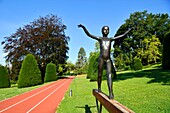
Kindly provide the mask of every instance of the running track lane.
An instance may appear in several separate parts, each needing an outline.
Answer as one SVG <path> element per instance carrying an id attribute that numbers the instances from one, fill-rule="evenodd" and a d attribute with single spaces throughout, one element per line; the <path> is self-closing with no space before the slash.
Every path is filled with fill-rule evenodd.
<path id="1" fill-rule="evenodd" d="M 55 113 L 56 110 L 58 106 L 62 100 L 64 96 L 64 95 L 73 79 L 75 78 L 73 77 L 67 77 L 69 78 L 61 79 L 59 80 L 50 84 L 39 88 L 31 91 L 14 97 L 0 102 L 0 113 Z"/>

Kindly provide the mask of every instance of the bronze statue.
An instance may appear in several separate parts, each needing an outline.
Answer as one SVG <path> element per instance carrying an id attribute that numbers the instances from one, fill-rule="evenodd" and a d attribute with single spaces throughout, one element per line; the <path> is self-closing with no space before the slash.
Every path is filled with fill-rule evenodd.
<path id="1" fill-rule="evenodd" d="M 103 66 L 104 62 L 106 62 L 107 72 L 107 80 L 109 92 L 109 98 L 112 99 L 114 98 L 112 86 L 113 86 L 112 79 L 112 68 L 114 68 L 110 56 L 111 42 L 124 36 L 128 33 L 131 29 L 130 29 L 127 31 L 122 35 L 121 35 L 114 37 L 109 38 L 107 37 L 109 33 L 109 28 L 108 26 L 104 26 L 102 29 L 102 31 L 103 37 L 97 36 L 95 36 L 89 33 L 87 29 L 83 25 L 79 24 L 78 27 L 81 28 L 79 27 L 83 28 L 83 29 L 87 36 L 88 36 L 98 41 L 100 45 L 100 54 L 98 68 L 98 77 L 97 81 L 98 85 L 98 90 L 101 91 L 101 87 L 102 77 Z"/>

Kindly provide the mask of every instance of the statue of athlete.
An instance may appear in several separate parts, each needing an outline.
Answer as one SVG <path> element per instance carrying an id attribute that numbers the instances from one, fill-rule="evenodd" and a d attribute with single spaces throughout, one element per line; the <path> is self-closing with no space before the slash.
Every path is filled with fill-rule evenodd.
<path id="1" fill-rule="evenodd" d="M 102 31 L 103 37 L 95 36 L 89 33 L 87 29 L 83 25 L 79 24 L 78 27 L 81 28 L 79 27 L 83 28 L 83 29 L 87 36 L 88 36 L 98 41 L 100 45 L 100 52 L 98 68 L 98 77 L 97 81 L 98 85 L 98 90 L 101 91 L 101 87 L 102 77 L 103 66 L 104 62 L 106 62 L 107 74 L 107 80 L 109 92 L 109 98 L 112 99 L 114 98 L 112 86 L 113 86 L 112 79 L 112 68 L 114 68 L 110 56 L 111 42 L 124 36 L 128 33 L 131 29 L 130 29 L 123 34 L 118 36 L 109 38 L 107 37 L 109 33 L 109 28 L 108 26 L 104 26 L 102 29 Z M 116 76 L 115 74 L 114 76 Z M 114 70 L 115 72 L 115 69 Z"/>

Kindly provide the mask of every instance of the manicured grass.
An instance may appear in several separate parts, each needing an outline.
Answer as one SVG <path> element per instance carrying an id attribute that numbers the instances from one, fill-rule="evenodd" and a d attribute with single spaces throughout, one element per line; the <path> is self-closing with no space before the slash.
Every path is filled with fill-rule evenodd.
<path id="1" fill-rule="evenodd" d="M 58 110 L 57 109 L 57 113 L 84 113 L 86 109 L 87 110 L 90 109 L 92 113 L 97 113 L 96 105 L 95 103 L 95 99 L 92 94 L 92 90 L 93 88 L 97 88 L 97 83 L 95 82 L 89 82 L 89 80 L 84 76 L 82 77 L 76 77 L 71 84 L 70 88 L 69 89 L 65 95 L 64 99 L 61 103 Z M 69 90 L 72 89 L 72 94 L 73 94 L 70 98 L 69 95 Z"/>
<path id="2" fill-rule="evenodd" d="M 122 104 L 126 106 L 131 109 L 137 113 L 170 113 L 170 71 L 166 71 L 159 69 L 159 65 L 157 66 L 140 71 L 119 72 L 118 74 L 118 78 L 113 82 L 113 87 L 115 96 L 115 100 L 119 101 Z M 67 92 L 64 99 L 61 103 L 57 111 L 57 113 L 82 113 L 84 112 L 89 113 L 86 111 L 90 111 L 93 113 L 97 113 L 96 105 L 95 103 L 95 99 L 92 94 L 92 89 L 98 88 L 97 87 L 97 82 L 88 82 L 90 81 L 85 78 L 87 77 L 76 77 L 72 83 L 70 87 L 71 88 L 73 92 L 73 96 L 69 98 L 69 91 L 67 91 Z M 107 95 L 108 93 L 107 86 L 107 82 L 103 80 L 102 85 L 102 89 Z M 102 113 L 108 113 L 104 108 Z"/>

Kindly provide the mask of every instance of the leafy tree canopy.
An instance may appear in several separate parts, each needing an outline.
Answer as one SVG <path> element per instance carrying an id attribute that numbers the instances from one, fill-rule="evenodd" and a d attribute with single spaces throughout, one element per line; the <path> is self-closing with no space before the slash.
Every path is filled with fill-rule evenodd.
<path id="1" fill-rule="evenodd" d="M 156 62 L 161 60 L 161 50 L 164 36 L 166 33 L 170 28 L 170 18 L 168 14 L 155 14 L 149 13 L 146 11 L 142 11 L 144 12 L 136 12 L 132 14 L 131 14 L 129 18 L 125 20 L 125 23 L 120 27 L 115 35 L 116 36 L 122 34 L 130 28 L 134 28 L 132 31 L 122 38 L 115 41 L 114 46 L 114 54 L 115 60 L 117 60 L 116 66 L 120 66 L 125 65 L 123 66 L 132 65 L 132 62 L 135 57 L 139 58 L 141 59 L 142 64 L 146 65 L 149 63 L 156 63 Z M 139 53 L 140 53 L 141 56 L 139 57 Z M 124 64 L 119 64 L 119 63 L 123 63 Z"/>
<path id="2" fill-rule="evenodd" d="M 7 53 L 6 60 L 6 61 L 12 63 L 10 64 L 21 64 L 20 61 L 22 61 L 28 53 L 34 55 L 39 65 L 39 66 L 43 67 L 42 65 L 46 66 L 47 63 L 51 62 L 51 61 L 57 65 L 58 64 L 64 64 L 68 58 L 67 53 L 69 49 L 68 45 L 69 37 L 65 35 L 65 31 L 66 27 L 58 16 L 54 15 L 51 14 L 44 17 L 40 17 L 39 19 L 35 20 L 32 22 L 19 28 L 15 33 L 8 37 L 5 37 L 5 41 L 2 42 L 2 45 L 4 45 L 4 52 Z M 15 73 L 15 69 L 12 73 L 18 74 L 19 70 Z M 13 65 L 13 68 L 18 68 L 14 66 L 16 65 Z"/>

